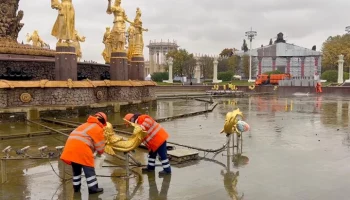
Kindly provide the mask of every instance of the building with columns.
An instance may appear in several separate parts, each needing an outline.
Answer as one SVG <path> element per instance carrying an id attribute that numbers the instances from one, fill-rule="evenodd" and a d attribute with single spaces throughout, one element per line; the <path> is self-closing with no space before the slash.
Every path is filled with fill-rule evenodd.
<path id="1" fill-rule="evenodd" d="M 160 40 L 162 41 L 157 42 L 155 39 L 155 41 L 150 41 L 149 45 L 146 46 L 149 48 L 149 69 L 148 74 L 152 74 L 155 72 L 164 72 L 167 60 L 166 61 L 166 56 L 168 52 L 173 50 L 177 50 L 179 46 L 178 46 L 176 41 L 173 40 L 172 43 L 170 40 L 166 41 Z"/>
<path id="2" fill-rule="evenodd" d="M 252 78 L 254 78 L 258 75 L 271 71 L 278 70 L 284 73 L 290 73 L 292 77 L 305 79 L 313 79 L 317 77 L 321 74 L 321 60 L 322 53 L 320 52 L 284 42 L 278 42 L 278 41 L 274 44 L 258 48 L 256 49 L 252 49 Z M 249 56 L 249 52 L 241 52 L 241 51 L 234 54 L 241 56 L 245 55 L 245 54 Z"/>
<path id="3" fill-rule="evenodd" d="M 145 76 L 145 77 L 149 75 L 150 73 L 150 67 L 149 63 L 150 63 L 147 59 L 144 63 L 145 69 L 145 74 L 144 72 Z"/>

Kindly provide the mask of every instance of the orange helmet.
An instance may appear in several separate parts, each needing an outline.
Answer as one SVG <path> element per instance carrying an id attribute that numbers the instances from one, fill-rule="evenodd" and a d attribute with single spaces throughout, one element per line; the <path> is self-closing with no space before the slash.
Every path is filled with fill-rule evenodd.
<path id="1" fill-rule="evenodd" d="M 134 115 L 133 113 L 129 113 L 125 115 L 124 119 L 128 121 L 132 121 L 131 120 Z"/>
<path id="2" fill-rule="evenodd" d="M 103 118 L 105 120 L 105 124 L 102 125 L 106 125 L 107 121 L 107 115 L 106 114 L 102 112 L 99 112 L 95 114 L 95 116 Z"/>

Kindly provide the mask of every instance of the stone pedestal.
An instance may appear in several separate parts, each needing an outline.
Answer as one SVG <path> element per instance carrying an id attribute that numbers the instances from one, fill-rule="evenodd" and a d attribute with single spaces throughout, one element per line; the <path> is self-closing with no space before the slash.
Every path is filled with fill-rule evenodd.
<path id="1" fill-rule="evenodd" d="M 344 56 L 343 55 L 339 55 L 338 66 L 338 84 L 340 84 L 344 82 L 343 79 L 343 70 L 344 58 L 343 60 Z"/>
<path id="2" fill-rule="evenodd" d="M 78 80 L 77 79 L 77 58 L 74 47 L 64 46 L 57 46 L 56 48 L 55 63 L 55 80 L 59 81 L 60 80 L 65 80 L 71 79 L 74 81 Z"/>
<path id="3" fill-rule="evenodd" d="M 129 75 L 129 79 L 132 80 L 145 80 L 145 75 L 144 58 L 142 57 L 132 57 L 130 64 L 130 66 L 129 71 L 130 69 Z"/>
<path id="4" fill-rule="evenodd" d="M 126 54 L 125 52 L 112 52 L 111 56 L 110 67 L 110 79 L 113 80 L 129 80 L 128 73 L 128 64 Z"/>

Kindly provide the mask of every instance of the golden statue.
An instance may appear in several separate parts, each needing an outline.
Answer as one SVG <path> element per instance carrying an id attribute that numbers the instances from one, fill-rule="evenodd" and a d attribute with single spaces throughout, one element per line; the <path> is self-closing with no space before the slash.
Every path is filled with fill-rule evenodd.
<path id="1" fill-rule="evenodd" d="M 103 43 L 105 44 L 105 48 L 103 52 L 102 51 L 102 55 L 104 59 L 106 64 L 110 63 L 111 54 L 112 50 L 111 41 L 111 37 L 110 33 L 111 35 L 110 27 L 106 27 L 106 31 L 103 38 Z"/>
<path id="2" fill-rule="evenodd" d="M 142 26 L 142 22 L 141 17 L 142 14 L 140 9 L 138 7 L 136 11 L 136 16 L 134 20 L 133 26 L 135 27 L 134 40 L 133 39 L 134 45 L 133 52 L 133 56 L 138 56 L 143 57 L 143 50 L 144 46 L 143 37 L 143 31 L 148 31 L 148 29 L 144 29 Z"/>
<path id="3" fill-rule="evenodd" d="M 112 52 L 125 52 L 125 45 L 126 39 L 125 34 L 126 28 L 126 24 L 125 22 L 132 24 L 128 19 L 124 9 L 121 6 L 121 0 L 115 0 L 115 2 L 113 6 L 111 6 L 111 0 L 108 0 L 108 3 L 107 14 L 114 14 L 114 22 L 113 20 L 114 25 L 111 32 L 112 48 Z"/>
<path id="4" fill-rule="evenodd" d="M 131 24 L 129 27 L 127 33 L 128 31 L 128 51 L 127 56 L 129 61 L 130 61 L 133 55 L 134 49 L 134 39 L 135 31 L 135 27 Z"/>
<path id="5" fill-rule="evenodd" d="M 131 151 L 135 149 L 141 144 L 143 139 L 147 136 L 147 132 L 144 132 L 142 128 L 137 124 L 127 121 L 129 123 L 134 127 L 133 134 L 128 140 L 124 140 L 124 139 L 116 135 L 113 129 L 113 125 L 108 122 L 107 121 L 107 125 L 104 129 L 104 134 L 106 143 L 105 150 L 104 148 L 105 152 L 106 153 L 113 156 L 116 155 L 116 152 L 127 152 Z"/>
<path id="6" fill-rule="evenodd" d="M 82 53 L 80 45 L 80 42 L 85 42 L 86 37 L 84 36 L 80 36 L 78 32 L 75 29 L 75 34 L 73 40 L 72 46 L 76 47 L 75 48 L 76 53 L 77 57 L 77 59 L 79 62 L 82 57 Z"/>
<path id="7" fill-rule="evenodd" d="M 28 32 L 26 36 L 26 40 L 29 44 L 30 41 L 32 41 L 32 45 L 38 47 L 43 47 L 48 45 L 43 41 L 39 35 L 37 30 L 34 30 L 33 34 L 31 35 L 30 36 Z"/>
<path id="8" fill-rule="evenodd" d="M 58 1 L 60 0 L 51 0 L 51 5 L 52 9 L 57 9 L 58 11 L 58 15 L 55 23 L 52 30 L 51 35 L 57 38 L 58 39 L 57 46 L 65 46 L 69 45 L 70 41 L 73 41 L 75 37 L 75 12 L 74 7 L 72 3 L 72 0 L 61 0 L 61 2 Z M 65 44 L 62 43 L 62 40 L 65 40 Z"/>
<path id="9" fill-rule="evenodd" d="M 226 115 L 224 126 L 224 129 L 220 132 L 222 133 L 226 133 L 228 135 L 235 133 L 238 133 L 236 134 L 240 135 L 240 131 L 238 130 L 236 125 L 237 125 L 238 120 L 243 118 L 243 116 L 242 112 L 238 109 L 231 111 L 233 112 L 228 112 Z"/>

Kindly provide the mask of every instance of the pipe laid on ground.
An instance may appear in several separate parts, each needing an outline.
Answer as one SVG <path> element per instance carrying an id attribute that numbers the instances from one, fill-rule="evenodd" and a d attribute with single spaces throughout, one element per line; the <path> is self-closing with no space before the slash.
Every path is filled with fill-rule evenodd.
<path id="1" fill-rule="evenodd" d="M 62 132 L 49 127 L 39 123 L 32 121 L 28 119 L 26 119 L 28 122 L 41 126 L 44 128 L 52 131 L 66 136 L 69 137 L 69 134 L 66 134 Z"/>

